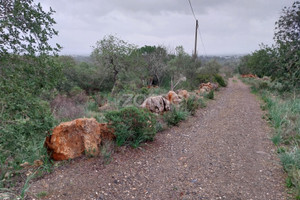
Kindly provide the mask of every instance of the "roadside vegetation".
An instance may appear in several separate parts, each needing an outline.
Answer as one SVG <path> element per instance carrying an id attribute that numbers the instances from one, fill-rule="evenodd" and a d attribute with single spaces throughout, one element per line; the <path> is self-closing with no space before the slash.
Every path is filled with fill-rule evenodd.
<path id="1" fill-rule="evenodd" d="M 44 145 L 46 136 L 51 135 L 51 130 L 61 122 L 68 121 L 83 117 L 93 117 L 99 122 L 110 122 L 112 127 L 116 130 L 116 146 L 127 145 L 137 147 L 143 142 L 153 140 L 156 133 L 166 128 L 164 124 L 170 125 L 176 125 L 190 115 L 195 115 L 197 109 L 205 106 L 206 98 L 199 98 L 193 95 L 169 112 L 162 116 L 153 114 L 142 109 L 138 108 L 147 97 L 166 93 L 171 90 L 184 89 L 190 91 L 198 89 L 200 84 L 206 82 L 217 82 L 221 86 L 226 86 L 226 82 L 220 74 L 227 77 L 231 76 L 236 65 L 236 59 L 232 62 L 228 59 L 222 60 L 223 64 L 219 64 L 215 58 L 206 58 L 203 63 L 200 58 L 194 59 L 180 46 L 173 50 L 169 50 L 163 46 L 150 46 L 138 47 L 123 40 L 113 35 L 108 35 L 96 42 L 90 56 L 82 58 L 67 56 L 57 56 L 61 47 L 57 43 L 54 47 L 48 44 L 48 39 L 59 34 L 53 27 L 55 21 L 52 17 L 54 11 L 44 12 L 41 5 L 30 1 L 8 1 L 0 6 L 0 42 L 0 72 L 0 192 L 8 192 L 16 188 L 22 188 L 19 197 L 23 199 L 30 179 L 41 174 L 41 172 L 50 172 L 53 164 Z M 101 151 L 107 158 L 111 153 L 111 144 L 107 143 Z"/>
<path id="2" fill-rule="evenodd" d="M 259 78 L 243 78 L 243 81 L 251 85 L 252 91 L 260 96 L 264 102 L 262 105 L 262 109 L 267 111 L 266 118 L 274 129 L 272 140 L 277 147 L 279 156 L 284 169 L 288 175 L 286 182 L 286 186 L 290 188 L 296 199 L 300 199 L 300 151 L 299 147 L 300 141 L 300 56 L 300 39 L 299 35 L 300 31 L 300 2 L 296 1 L 291 6 L 283 9 L 282 15 L 276 23 L 274 39 L 276 44 L 271 47 L 265 45 L 261 45 L 261 49 L 254 52 L 242 58 L 241 62 L 238 69 L 241 74 L 255 74 Z"/>

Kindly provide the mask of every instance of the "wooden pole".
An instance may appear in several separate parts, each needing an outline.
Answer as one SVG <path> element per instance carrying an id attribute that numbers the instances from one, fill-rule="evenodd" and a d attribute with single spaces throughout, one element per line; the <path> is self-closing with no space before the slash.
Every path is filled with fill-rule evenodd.
<path id="1" fill-rule="evenodd" d="M 196 20 L 196 25 L 195 36 L 195 40 L 194 55 L 193 56 L 195 60 L 197 57 L 197 36 L 198 30 L 197 32 L 198 28 L 198 20 Z"/>

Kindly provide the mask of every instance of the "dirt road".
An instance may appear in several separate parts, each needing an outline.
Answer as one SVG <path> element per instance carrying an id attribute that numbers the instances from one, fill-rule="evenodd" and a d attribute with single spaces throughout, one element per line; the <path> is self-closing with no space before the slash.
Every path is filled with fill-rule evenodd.
<path id="1" fill-rule="evenodd" d="M 257 99 L 243 83 L 230 81 L 228 87 L 220 91 L 213 102 L 210 102 L 207 108 L 198 111 L 197 115 L 182 123 L 179 127 L 175 127 L 158 134 L 155 141 L 137 149 L 127 148 L 114 155 L 111 164 L 103 165 L 101 158 L 79 159 L 57 169 L 51 174 L 33 183 L 30 189 L 30 194 L 42 194 L 47 195 L 45 199 L 79 200 L 86 199 L 105 200 L 118 199 L 153 199 L 157 200 L 172 199 L 196 199 L 200 200 L 209 199 L 247 200 L 251 199 L 264 200 L 286 200 L 286 193 L 284 183 L 284 174 L 278 160 L 274 147 L 269 139 L 270 128 L 262 118 L 263 113 Z"/>

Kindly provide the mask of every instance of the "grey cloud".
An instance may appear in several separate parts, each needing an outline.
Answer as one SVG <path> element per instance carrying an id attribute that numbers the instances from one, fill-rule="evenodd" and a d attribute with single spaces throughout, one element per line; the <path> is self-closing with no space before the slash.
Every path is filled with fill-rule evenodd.
<path id="1" fill-rule="evenodd" d="M 193 48 L 194 30 L 195 23 L 187 0 L 109 0 L 39 0 L 45 8 L 50 6 L 57 11 L 54 17 L 57 22 L 56 29 L 60 32 L 60 36 L 52 41 L 57 42 L 64 46 L 62 53 L 69 54 L 89 54 L 92 50 L 91 46 L 108 34 L 116 34 L 122 39 L 140 46 L 145 45 L 156 45 L 163 44 L 171 48 L 179 45 L 183 45 L 188 53 L 191 53 Z M 245 53 L 250 52 L 258 48 L 258 44 L 263 42 L 269 44 L 272 42 L 274 28 L 274 24 L 280 15 L 281 8 L 292 4 L 293 0 L 210 0 L 191 0 L 196 15 L 199 20 L 200 27 L 204 41 L 208 54 Z M 199 52 L 203 52 L 203 48 L 199 41 Z"/>

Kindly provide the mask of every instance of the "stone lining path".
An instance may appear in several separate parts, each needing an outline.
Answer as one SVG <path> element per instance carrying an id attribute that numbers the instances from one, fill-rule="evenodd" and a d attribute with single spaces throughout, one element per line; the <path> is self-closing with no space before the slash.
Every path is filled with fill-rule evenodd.
<path id="1" fill-rule="evenodd" d="M 218 92 L 215 99 L 208 104 L 207 108 L 199 110 L 196 117 L 191 117 L 188 121 L 181 123 L 179 127 L 175 127 L 158 134 L 155 141 L 147 144 L 138 149 L 123 148 L 117 153 L 113 155 L 111 163 L 104 165 L 102 158 L 83 158 L 77 159 L 57 169 L 51 174 L 31 184 L 30 193 L 31 199 L 38 199 L 34 195 L 43 193 L 48 195 L 44 199 L 79 200 L 88 199 L 102 200 L 151 199 L 156 200 L 195 199 L 200 200 L 209 199 L 248 200 L 252 199 L 263 200 L 283 200 L 287 198 L 284 184 L 285 176 L 275 152 L 275 148 L 269 139 L 270 129 L 266 121 L 262 119 L 263 114 L 256 96 L 250 93 L 249 88 L 239 80 L 235 81 L 230 80 L 228 87 Z"/>

